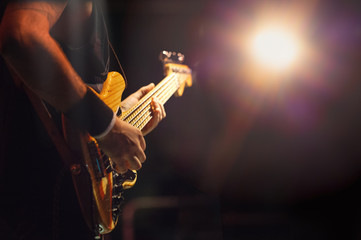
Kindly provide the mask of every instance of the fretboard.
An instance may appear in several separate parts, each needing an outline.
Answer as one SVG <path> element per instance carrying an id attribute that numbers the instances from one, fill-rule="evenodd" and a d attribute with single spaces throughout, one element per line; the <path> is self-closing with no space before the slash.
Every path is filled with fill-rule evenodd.
<path id="1" fill-rule="evenodd" d="M 177 91 L 179 87 L 183 84 L 187 77 L 183 74 L 177 73 L 172 73 L 165 78 L 153 89 L 147 94 L 134 106 L 129 110 L 124 113 L 121 117 L 121 119 L 127 122 L 141 130 L 142 130 L 145 125 L 152 119 L 152 111 L 151 102 L 154 97 L 158 99 L 164 105 L 172 95 Z"/>

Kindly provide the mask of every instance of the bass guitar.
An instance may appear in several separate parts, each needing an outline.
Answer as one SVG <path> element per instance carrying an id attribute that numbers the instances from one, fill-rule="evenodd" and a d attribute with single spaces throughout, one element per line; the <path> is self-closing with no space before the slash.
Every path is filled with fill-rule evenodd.
<path id="1" fill-rule="evenodd" d="M 115 171 L 109 158 L 99 147 L 96 140 L 87 133 L 78 130 L 69 122 L 63 117 L 63 132 L 65 137 L 66 143 L 69 147 L 76 160 L 69 165 L 72 173 L 74 184 L 84 217 L 89 227 L 94 231 L 95 235 L 105 234 L 111 232 L 116 226 L 121 210 L 121 206 L 124 198 L 123 194 L 124 190 L 130 188 L 135 184 L 137 177 L 136 171 L 129 171 L 124 174 L 120 174 Z M 172 95 L 182 96 L 185 86 L 192 86 L 192 76 L 190 68 L 182 63 L 184 56 L 178 53 L 163 51 L 162 56 L 165 72 L 165 78 L 161 81 L 134 106 L 130 109 L 121 113 L 118 117 L 141 130 L 152 118 L 151 100 L 154 96 L 164 105 Z M 110 72 L 107 77 L 102 90 L 98 95 L 115 113 L 119 112 L 122 94 L 125 88 L 125 82 L 121 74 L 117 72 Z"/>

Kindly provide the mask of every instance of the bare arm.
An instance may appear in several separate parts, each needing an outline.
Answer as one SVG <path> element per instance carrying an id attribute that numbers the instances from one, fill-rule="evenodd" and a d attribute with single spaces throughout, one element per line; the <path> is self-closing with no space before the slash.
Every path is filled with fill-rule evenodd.
<path id="1" fill-rule="evenodd" d="M 62 112 L 66 112 L 82 100 L 87 92 L 87 87 L 73 68 L 57 42 L 50 36 L 50 31 L 56 22 L 57 23 L 67 4 L 66 0 L 62 1 L 46 2 L 41 1 L 17 3 L 12 3 L 8 5 L 2 20 L 0 27 L 0 53 L 4 58 L 14 74 L 40 97 Z M 130 169 L 139 169 L 146 158 L 144 151 L 146 146 L 143 136 L 141 131 L 120 119 L 116 119 L 116 122 L 110 132 L 99 141 L 102 148 L 112 159 L 117 165 L 117 171 L 124 172 Z M 156 105 L 155 116 L 155 121 L 149 124 L 148 129 L 154 128 L 161 119 L 161 107 L 159 103 L 153 103 Z"/>
<path id="2" fill-rule="evenodd" d="M 59 110 L 64 112 L 81 99 L 85 94 L 86 90 L 86 86 L 72 67 L 65 55 L 55 40 L 50 36 L 49 32 L 52 26 L 57 22 L 67 3 L 59 1 L 52 3 L 40 2 L 16 3 L 9 4 L 5 12 L 0 28 L 0 51 L 8 64 L 21 80 L 38 95 Z"/>

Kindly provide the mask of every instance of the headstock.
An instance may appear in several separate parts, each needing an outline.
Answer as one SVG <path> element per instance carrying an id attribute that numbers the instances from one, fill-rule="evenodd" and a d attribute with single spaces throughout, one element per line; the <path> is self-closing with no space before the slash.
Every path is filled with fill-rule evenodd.
<path id="1" fill-rule="evenodd" d="M 184 61 L 184 55 L 180 53 L 166 51 L 162 51 L 160 55 L 160 59 L 162 62 L 164 66 L 164 73 L 167 77 L 168 76 L 172 74 L 176 75 L 178 78 L 179 87 L 176 93 L 174 94 L 177 96 L 182 96 L 185 86 L 190 87 L 192 84 L 192 72 L 190 68 L 186 65 L 182 64 Z"/>

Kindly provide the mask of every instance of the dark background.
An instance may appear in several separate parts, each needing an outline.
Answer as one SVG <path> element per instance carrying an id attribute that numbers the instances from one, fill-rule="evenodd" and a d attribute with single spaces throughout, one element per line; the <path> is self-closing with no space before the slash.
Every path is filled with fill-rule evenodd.
<path id="1" fill-rule="evenodd" d="M 110 30 L 112 41 L 128 79 L 127 96 L 149 82 L 158 83 L 163 77 L 163 68 L 157 57 L 162 50 L 179 51 L 186 55 L 185 63 L 193 69 L 195 75 L 193 86 L 186 89 L 182 98 L 173 98 L 165 105 L 167 116 L 153 132 L 147 136 L 147 161 L 139 172 L 137 184 L 125 194 L 126 202 L 123 215 L 112 235 L 113 239 L 283 239 L 361 239 L 360 175 L 360 163 L 361 143 L 359 135 L 361 119 L 359 59 L 361 32 L 359 5 L 355 0 L 345 3 L 334 1 L 303 1 L 315 4 L 309 14 L 308 33 L 316 47 L 318 57 L 308 62 L 304 68 L 290 77 L 292 81 L 270 92 L 256 90 L 240 72 L 244 59 L 241 51 L 231 37 L 245 33 L 259 1 L 173 0 L 131 0 L 108 0 Z M 277 8 L 286 10 L 293 1 L 265 1 Z"/>

